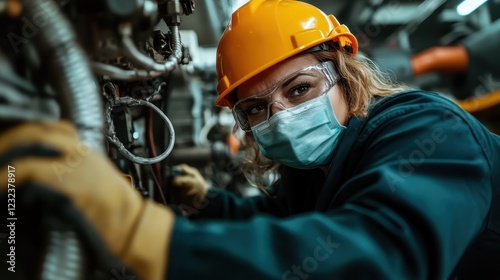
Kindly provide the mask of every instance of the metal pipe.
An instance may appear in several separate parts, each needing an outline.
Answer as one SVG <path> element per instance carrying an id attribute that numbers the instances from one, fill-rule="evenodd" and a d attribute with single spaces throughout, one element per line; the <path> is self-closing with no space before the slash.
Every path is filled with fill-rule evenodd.
<path id="1" fill-rule="evenodd" d="M 171 165 L 175 165 L 179 164 L 184 163 L 191 165 L 195 165 L 206 164 L 212 161 L 212 148 L 209 146 L 205 147 L 197 146 L 192 147 L 182 147 L 174 149 L 168 159 L 168 163 Z"/>
<path id="2" fill-rule="evenodd" d="M 438 47 L 434 47 L 417 54 L 411 58 L 411 62 L 414 75 L 419 75 L 431 72 L 453 72 L 458 73 L 467 71 L 469 64 L 469 56 L 466 48 L 462 45 L 456 45 L 458 46 Z"/>
<path id="3" fill-rule="evenodd" d="M 111 79 L 116 80 L 125 80 L 129 81 L 147 79 L 158 77 L 175 69 L 182 58 L 182 45 L 180 37 L 179 26 L 172 26 L 168 27 L 172 30 L 173 53 L 162 65 L 151 58 L 141 53 L 137 48 L 131 38 L 127 35 L 122 37 L 122 42 L 124 54 L 135 66 L 144 68 L 143 69 L 131 70 L 122 69 L 115 66 L 97 62 L 92 63 L 92 68 L 95 73 L 107 76 Z"/>
<path id="4" fill-rule="evenodd" d="M 95 73 L 106 76 L 113 80 L 121 80 L 132 81 L 139 80 L 148 79 L 161 76 L 164 73 L 144 70 L 128 70 L 116 67 L 116 66 L 98 62 L 92 63 L 92 68 Z"/>
<path id="5" fill-rule="evenodd" d="M 12 106 L 12 104 L 8 104 L 6 105 L 0 104 L 0 119 L 2 122 L 17 121 L 54 121 L 56 120 L 54 116 L 47 114 L 27 109 L 22 107 L 16 106 Z"/>
<path id="6" fill-rule="evenodd" d="M 403 34 L 409 35 L 410 34 L 437 9 L 447 1 L 443 0 L 425 0 L 420 4 L 415 12 L 415 16 L 411 18 L 409 22 L 396 30 L 392 34 L 387 37 L 386 42 L 390 43 L 398 39 Z"/>
<path id="7" fill-rule="evenodd" d="M 494 75 L 500 77 L 500 67 L 498 67 L 500 60 L 500 56 L 497 54 L 500 47 L 500 19 L 498 19 L 494 22 L 464 39 L 461 43 L 466 47 L 470 54 L 471 60 L 471 65 L 476 68 L 491 72 Z M 473 79 L 477 79 L 477 77 L 470 77 Z"/>
<path id="8" fill-rule="evenodd" d="M 173 53 L 164 63 L 159 63 L 148 56 L 139 51 L 134 42 L 131 36 L 132 34 L 132 29 L 130 24 L 125 24 L 120 27 L 120 32 L 122 36 L 121 40 L 124 56 L 137 67 L 150 71 L 164 73 L 172 71 L 176 68 L 182 57 L 182 46 L 180 36 L 179 27 L 175 25 L 169 27 L 172 33 Z"/>
<path id="9" fill-rule="evenodd" d="M 180 33 L 178 23 L 173 23 L 169 25 L 172 35 L 172 49 L 173 53 L 161 64 L 150 57 L 142 53 L 136 46 L 132 36 L 132 24 L 128 22 L 120 25 L 119 30 L 121 37 L 121 42 L 123 55 L 135 66 L 143 69 L 133 70 L 127 70 L 102 63 L 94 62 L 92 66 L 95 73 L 107 76 L 112 79 L 117 80 L 134 80 L 147 79 L 157 77 L 174 70 L 181 61 L 182 57 L 182 46 Z M 179 0 L 174 0 L 170 6 L 173 7 L 172 16 L 176 18 L 180 18 L 182 9 L 180 8 L 181 4 Z"/>

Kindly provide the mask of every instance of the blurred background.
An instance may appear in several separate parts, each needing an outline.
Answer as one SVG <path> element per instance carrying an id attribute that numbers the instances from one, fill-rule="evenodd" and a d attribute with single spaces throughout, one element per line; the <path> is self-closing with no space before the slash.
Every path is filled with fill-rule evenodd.
<path id="1" fill-rule="evenodd" d="M 334 14 L 340 22 L 346 24 L 358 40 L 361 54 L 374 59 L 380 68 L 390 73 L 394 79 L 414 87 L 437 92 L 449 97 L 475 116 L 496 133 L 500 133 L 500 46 L 500 1 L 496 0 L 485 1 L 439 0 L 416 1 L 412 0 L 366 0 L 334 1 L 310 0 L 305 1 L 318 7 L 328 14 Z M 184 31 L 183 41 L 190 48 L 193 60 L 190 66 L 199 70 L 197 76 L 204 90 L 203 98 L 209 108 L 216 97 L 214 75 L 215 48 L 232 12 L 247 1 L 243 0 L 208 0 L 196 2 L 196 11 L 194 15 L 184 18 L 181 26 Z M 215 107 L 218 126 L 232 126 L 231 114 Z M 178 129 L 186 118 L 178 118 Z M 210 117 L 203 122 L 212 124 Z"/>
<path id="2" fill-rule="evenodd" d="M 240 196 L 259 195 L 259 191 L 248 184 L 242 173 L 241 131 L 233 131 L 234 121 L 230 110 L 213 105 L 216 98 L 215 56 L 217 43 L 234 10 L 248 1 L 241 0 L 102 0 L 39 0 L 0 0 L 0 19 L 2 38 L 0 45 L 0 121 L 6 125 L 21 121 L 63 119 L 73 120 L 87 144 L 107 154 L 131 181 L 139 193 L 169 205 L 170 180 L 176 173 L 175 165 L 185 163 L 197 167 L 213 187 L 229 189 Z M 371 58 L 395 79 L 414 87 L 437 92 L 453 100 L 476 117 L 495 133 L 500 131 L 500 0 L 470 0 L 368 0 L 308 1 L 328 14 L 334 14 L 341 23 L 346 24 L 359 41 L 360 54 Z"/>
<path id="3" fill-rule="evenodd" d="M 175 165 L 185 163 L 198 168 L 212 187 L 227 189 L 240 196 L 263 195 L 248 183 L 241 170 L 242 159 L 241 131 L 233 130 L 234 122 L 231 110 L 214 106 L 216 97 L 215 55 L 217 43 L 234 10 L 248 1 L 239 0 L 0 0 L 0 125 L 2 129 L 26 121 L 68 119 L 75 124 L 84 142 L 109 157 L 142 195 L 164 204 L 172 204 L 170 180 L 179 173 Z M 306 1 L 318 7 L 328 14 L 334 14 L 341 23 L 346 24 L 359 41 L 360 54 L 371 58 L 395 79 L 413 87 L 437 92 L 451 99 L 478 119 L 494 133 L 500 133 L 500 0 L 367 0 Z"/>

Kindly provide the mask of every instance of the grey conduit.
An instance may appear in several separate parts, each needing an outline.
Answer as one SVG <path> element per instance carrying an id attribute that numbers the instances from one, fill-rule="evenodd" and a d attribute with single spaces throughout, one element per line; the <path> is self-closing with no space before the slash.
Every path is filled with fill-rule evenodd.
<path id="1" fill-rule="evenodd" d="M 43 15 L 46 21 L 43 27 L 38 28 L 38 33 L 34 37 L 36 46 L 43 61 L 43 65 L 47 68 L 45 72 L 49 74 L 49 82 L 54 88 L 60 100 L 62 117 L 71 121 L 76 125 L 83 141 L 90 147 L 101 152 L 104 152 L 103 139 L 103 128 L 104 124 L 103 109 L 99 88 L 91 70 L 90 64 L 83 50 L 78 43 L 74 32 L 69 22 L 61 12 L 57 3 L 51 0 L 24 0 L 25 15 L 29 20 Z"/>
<path id="2" fill-rule="evenodd" d="M 75 124 L 84 143 L 97 151 L 104 152 L 103 133 L 104 119 L 99 88 L 91 70 L 89 62 L 84 52 L 77 42 L 75 33 L 65 16 L 60 12 L 60 8 L 57 3 L 51 0 L 24 0 L 24 16 L 29 20 L 43 17 L 45 20 L 44 25 L 38 28 L 38 32 L 33 39 L 40 56 L 50 82 L 57 94 L 61 105 L 62 117 L 71 121 Z M 82 279 L 84 267 L 82 258 L 83 252 L 80 242 L 73 230 L 49 229 L 47 249 L 41 273 L 41 279 Z"/>

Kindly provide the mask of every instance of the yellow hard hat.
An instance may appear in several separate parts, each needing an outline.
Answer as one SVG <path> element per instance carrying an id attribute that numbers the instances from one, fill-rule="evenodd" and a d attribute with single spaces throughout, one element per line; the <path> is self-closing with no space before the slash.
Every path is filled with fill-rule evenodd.
<path id="1" fill-rule="evenodd" d="M 303 2 L 292 0 L 251 0 L 233 13 L 232 17 L 223 34 L 217 48 L 216 67 L 219 96 L 215 105 L 232 107 L 234 105 L 228 98 L 230 93 L 237 87 L 250 78 L 278 63 L 292 56 L 322 43 L 329 41 L 337 42 L 341 48 L 348 46 L 353 57 L 357 52 L 358 46 L 356 38 L 345 25 L 341 25 L 333 15 L 327 15 L 316 7 Z"/>

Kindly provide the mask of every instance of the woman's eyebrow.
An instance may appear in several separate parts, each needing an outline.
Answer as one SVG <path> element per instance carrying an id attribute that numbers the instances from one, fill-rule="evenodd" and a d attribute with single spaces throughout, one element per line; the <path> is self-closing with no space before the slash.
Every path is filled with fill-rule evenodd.
<path id="1" fill-rule="evenodd" d="M 311 73 L 307 72 L 303 72 L 301 73 L 297 73 L 291 77 L 290 77 L 281 85 L 284 87 L 288 85 L 295 80 L 301 76 L 307 75 L 312 77 L 316 76 Z"/>

